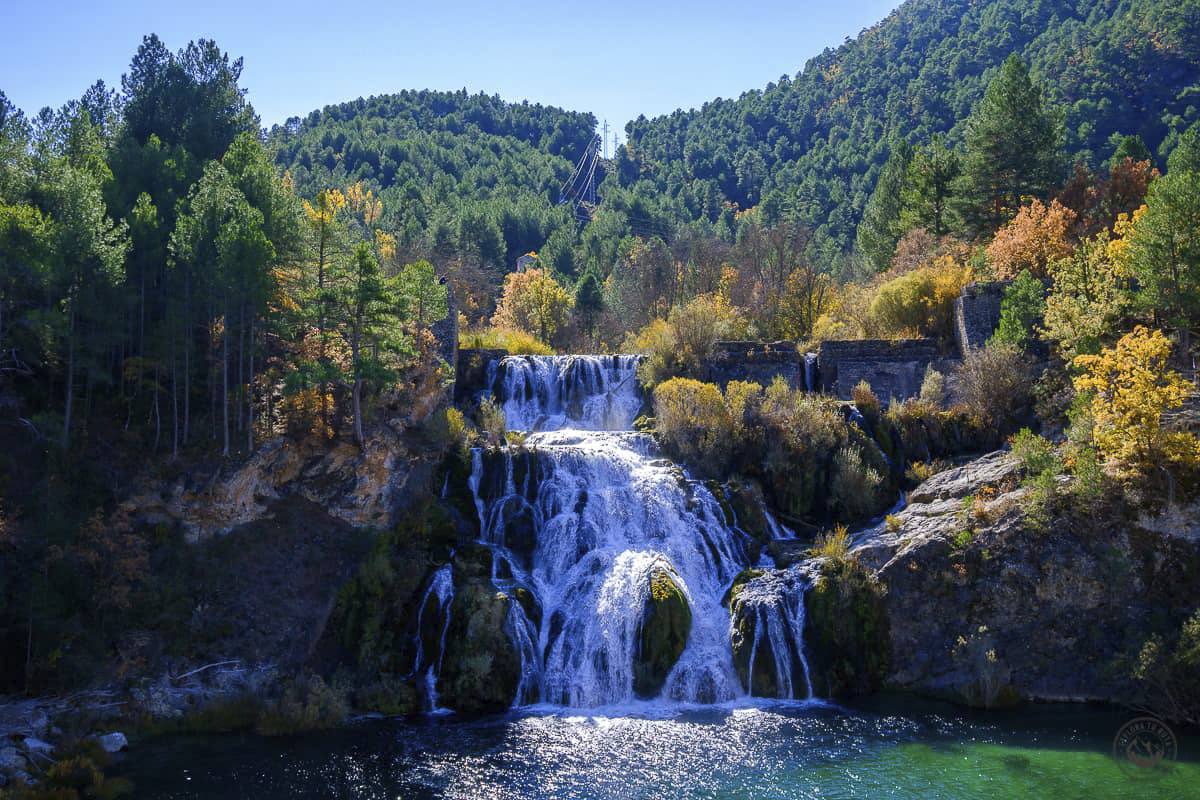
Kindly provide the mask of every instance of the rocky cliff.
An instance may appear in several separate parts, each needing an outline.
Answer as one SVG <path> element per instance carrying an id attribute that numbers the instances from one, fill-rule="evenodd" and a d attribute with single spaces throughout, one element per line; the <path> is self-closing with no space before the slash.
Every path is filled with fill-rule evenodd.
<path id="1" fill-rule="evenodd" d="M 1155 516 L 1137 513 L 1122 497 L 1109 497 L 1089 508 L 1053 508 L 1048 517 L 1031 515 L 1032 495 L 1018 485 L 1019 467 L 1008 453 L 997 452 L 933 477 L 911 492 L 907 508 L 859 536 L 854 553 L 884 583 L 891 657 L 885 683 L 894 688 L 946 696 L 977 705 L 1000 705 L 1022 699 L 1133 702 L 1144 690 L 1130 679 L 1129 659 L 1151 635 L 1178 627 L 1194 611 L 1200 579 L 1200 526 L 1194 509 L 1170 509 Z"/>

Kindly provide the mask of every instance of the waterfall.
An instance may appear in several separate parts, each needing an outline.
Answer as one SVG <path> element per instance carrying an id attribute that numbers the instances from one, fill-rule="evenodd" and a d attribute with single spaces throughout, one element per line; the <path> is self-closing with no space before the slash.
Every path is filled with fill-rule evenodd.
<path id="1" fill-rule="evenodd" d="M 730 610 L 723 602 L 736 576 L 759 554 L 746 552 L 749 541 L 710 490 L 660 454 L 651 436 L 629 430 L 643 402 L 635 377 L 639 356 L 507 356 L 489 369 L 495 400 L 503 408 L 509 429 L 527 431 L 524 447 L 475 449 L 469 483 L 479 516 L 482 542 L 494 550 L 493 584 L 511 597 L 529 597 L 533 616 L 522 602 L 511 601 L 505 629 L 523 662 L 515 705 L 538 701 L 572 707 L 605 706 L 654 696 L 687 703 L 726 702 L 746 695 L 730 640 Z M 811 697 L 802 647 L 803 591 L 794 579 L 776 605 L 766 602 L 766 583 L 738 597 L 756 610 L 754 647 L 769 648 L 774 657 L 781 697 Z M 779 526 L 780 538 L 791 534 Z"/>
<path id="2" fill-rule="evenodd" d="M 818 357 L 813 353 L 806 353 L 804 356 L 804 371 L 805 389 L 809 392 L 814 392 L 818 390 L 816 373 Z"/>
<path id="3" fill-rule="evenodd" d="M 630 355 L 588 356 L 587 355 L 553 357 L 533 356 L 508 356 L 495 363 L 489 370 L 489 384 L 505 413 L 509 430 L 540 431 L 568 428 L 591 430 L 622 430 L 630 428 L 641 405 L 641 397 L 637 390 L 636 371 L 641 356 Z"/>
<path id="4" fill-rule="evenodd" d="M 435 572 L 418 609 L 415 658 L 412 673 L 423 696 L 423 710 L 435 712 L 438 708 L 438 698 L 436 689 L 437 679 L 440 674 L 445 647 L 445 640 L 450 621 L 450 607 L 454 597 L 451 564 L 446 564 Z M 437 646 L 436 653 L 425 654 L 426 637 L 429 632 L 434 633 Z"/>
<path id="5" fill-rule="evenodd" d="M 785 697 L 790 698 L 811 698 L 813 694 L 810 671 L 803 647 L 802 636 L 804 625 L 804 594 L 812 586 L 812 576 L 803 568 L 795 567 L 787 570 L 767 570 L 743 584 L 731 603 L 731 636 L 736 635 L 738 620 L 752 620 L 750 651 L 745 670 L 749 694 Z M 756 685 L 755 677 L 761 667 L 767 674 L 768 686 Z"/>

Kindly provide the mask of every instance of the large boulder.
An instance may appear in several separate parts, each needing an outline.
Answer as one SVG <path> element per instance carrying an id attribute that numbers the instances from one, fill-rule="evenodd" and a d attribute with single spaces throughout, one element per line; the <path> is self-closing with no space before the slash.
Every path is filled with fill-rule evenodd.
<path id="1" fill-rule="evenodd" d="M 650 586 L 638 632 L 639 647 L 633 667 L 633 689 L 640 696 L 654 696 L 660 692 L 668 675 L 684 650 L 691 630 L 692 616 L 686 597 L 678 583 L 678 575 L 668 564 L 656 565 L 649 575 Z"/>
<path id="2" fill-rule="evenodd" d="M 890 658 L 891 643 L 884 599 L 884 587 L 871 571 L 854 558 L 825 559 L 821 566 L 821 573 L 806 597 L 805 638 L 815 694 L 832 696 L 868 692 L 878 688 L 885 676 Z"/>
<path id="3" fill-rule="evenodd" d="M 501 711 L 511 707 L 516 697 L 522 673 L 521 658 L 507 631 L 511 605 L 515 602 L 509 595 L 496 589 L 490 578 L 490 559 L 482 559 L 482 547 L 455 558 L 455 594 L 451 605 L 441 669 L 436 687 L 441 705 L 458 711 L 479 713 Z"/>

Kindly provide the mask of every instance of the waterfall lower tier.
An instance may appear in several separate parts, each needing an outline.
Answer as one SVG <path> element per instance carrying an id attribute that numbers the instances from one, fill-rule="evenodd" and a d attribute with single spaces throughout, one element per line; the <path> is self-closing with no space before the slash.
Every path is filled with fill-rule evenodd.
<path id="1" fill-rule="evenodd" d="M 450 608 L 454 595 L 451 565 L 447 564 L 435 572 L 418 609 L 416 649 L 412 673 L 422 694 L 422 708 L 426 711 L 434 711 L 438 709 L 437 679 L 441 671 L 445 647 L 445 640 L 450 618 Z"/>
<path id="2" fill-rule="evenodd" d="M 812 584 L 812 575 L 805 567 L 800 566 L 785 570 L 767 570 L 736 587 L 731 600 L 730 635 L 739 676 L 751 696 L 803 699 L 813 697 L 811 676 L 802 641 L 805 617 L 804 595 Z"/>
<path id="3" fill-rule="evenodd" d="M 724 701 L 740 695 L 727 638 L 728 616 L 720 601 L 735 575 L 748 563 L 745 535 L 735 532 L 716 498 L 701 484 L 688 480 L 681 470 L 655 455 L 651 438 L 642 434 L 560 431 L 528 436 L 525 450 L 477 451 L 471 480 L 480 514 L 482 539 L 503 555 L 515 585 L 532 592 L 541 608 L 542 622 L 538 627 L 539 695 L 543 701 L 571 706 L 592 706 L 616 703 L 659 691 L 674 699 L 695 702 Z"/>

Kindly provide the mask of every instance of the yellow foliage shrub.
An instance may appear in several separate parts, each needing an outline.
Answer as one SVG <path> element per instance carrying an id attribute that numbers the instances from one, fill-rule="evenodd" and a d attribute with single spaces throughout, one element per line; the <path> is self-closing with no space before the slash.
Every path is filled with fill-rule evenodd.
<path id="1" fill-rule="evenodd" d="M 1162 333 L 1139 326 L 1099 355 L 1080 355 L 1073 362 L 1084 373 L 1073 380 L 1077 392 L 1092 392 L 1091 409 L 1094 425 L 1094 439 L 1097 450 L 1107 459 L 1123 465 L 1145 468 L 1155 466 L 1164 460 L 1190 465 L 1200 464 L 1200 442 L 1190 433 L 1168 430 L 1163 424 L 1163 412 L 1181 407 L 1191 388 L 1180 374 L 1168 368 L 1171 344 Z"/>
<path id="2" fill-rule="evenodd" d="M 963 288 L 972 278 L 972 269 L 947 256 L 940 259 L 931 266 L 918 269 L 891 280 L 879 287 L 870 305 L 870 315 L 882 334 L 892 336 L 916 334 L 948 338 L 952 332 L 954 302 Z"/>
<path id="3" fill-rule="evenodd" d="M 325 412 L 334 408 L 333 395 L 326 393 L 323 399 L 319 389 L 312 388 L 300 391 L 292 395 L 284 397 L 279 406 L 279 412 L 287 433 L 296 436 L 311 436 L 323 439 L 330 439 L 334 433 L 325 420 Z"/>
<path id="4" fill-rule="evenodd" d="M 719 388 L 715 385 L 686 378 L 673 378 L 657 386 L 654 391 L 654 399 L 657 429 L 668 447 L 685 460 L 704 465 L 716 473 L 728 457 L 733 441 L 733 424 Z"/>
<path id="5" fill-rule="evenodd" d="M 514 355 L 552 355 L 555 350 L 532 334 L 524 331 L 497 327 L 489 327 L 466 332 L 462 338 L 462 346 L 481 349 L 503 349 Z"/>

